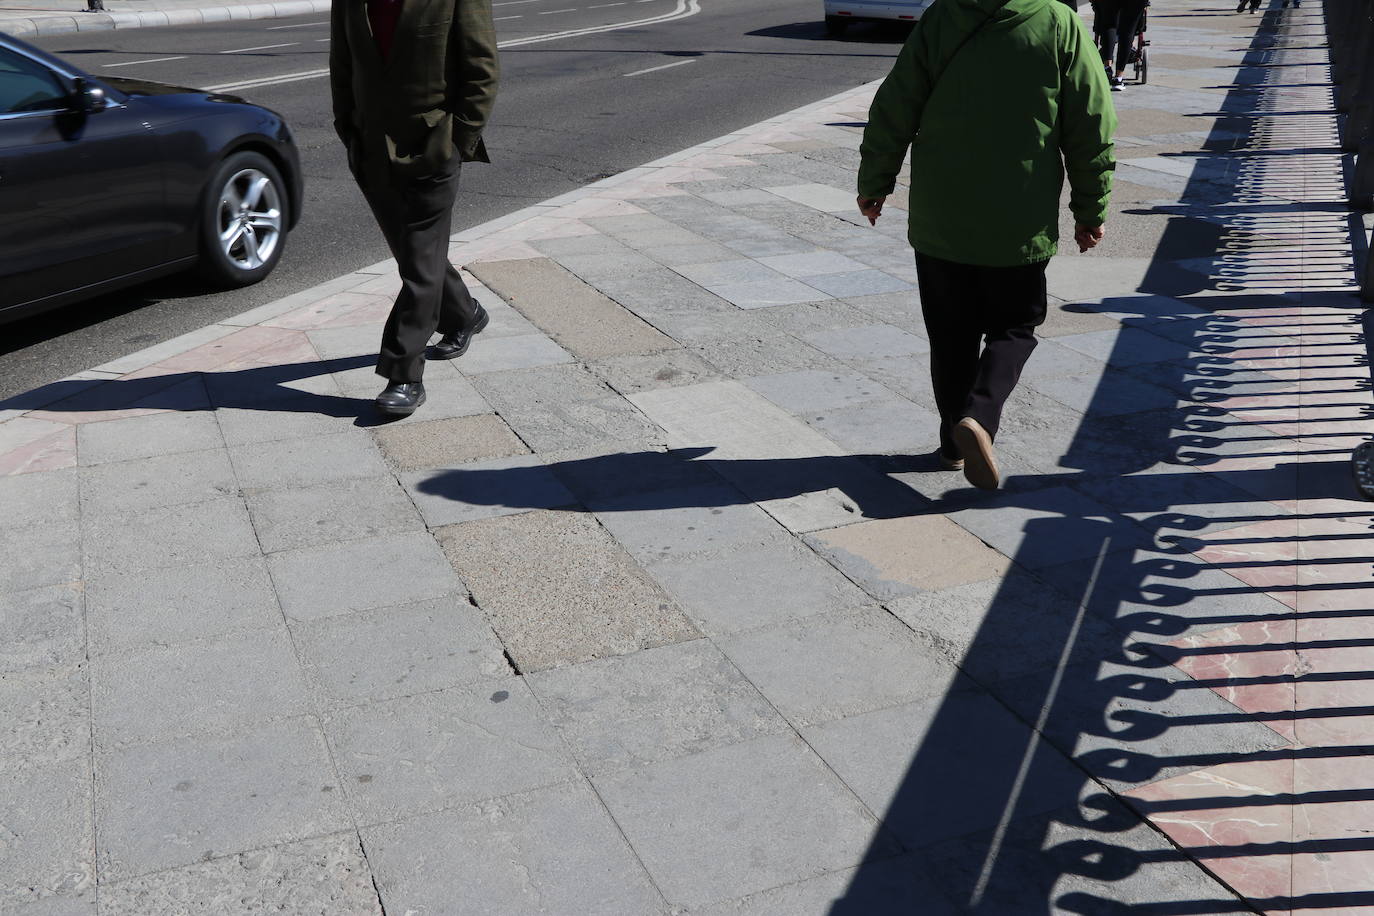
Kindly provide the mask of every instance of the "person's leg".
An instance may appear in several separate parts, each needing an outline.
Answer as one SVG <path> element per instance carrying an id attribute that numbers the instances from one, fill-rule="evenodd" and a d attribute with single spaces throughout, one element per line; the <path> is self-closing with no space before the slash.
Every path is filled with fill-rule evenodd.
<path id="1" fill-rule="evenodd" d="M 1099 42 L 1099 48 L 1104 66 L 1110 68 L 1112 63 L 1113 53 L 1117 43 L 1117 25 L 1119 6 L 1118 0 L 1101 0 L 1096 7 L 1095 28 Z"/>
<path id="2" fill-rule="evenodd" d="M 1116 74 L 1119 78 L 1124 73 L 1134 47 L 1141 16 L 1144 10 L 1144 5 L 1139 3 L 1123 4 L 1118 17 L 1118 43 L 1116 55 Z"/>
<path id="3" fill-rule="evenodd" d="M 452 207 L 456 195 L 457 163 L 453 166 L 432 176 L 400 182 L 390 190 L 394 202 L 371 201 L 380 221 L 386 216 L 388 224 L 383 230 L 398 264 L 402 285 L 383 331 L 377 373 L 393 382 L 420 382 L 423 376 L 425 350 L 445 311 L 446 288 L 450 286 L 447 254 L 452 218 Z M 469 294 L 464 302 L 455 289 L 451 311 L 455 314 L 472 301 Z"/>
<path id="4" fill-rule="evenodd" d="M 981 313 L 984 344 L 970 392 L 961 414 L 977 421 L 991 438 L 996 436 L 1005 403 L 1018 382 L 1023 368 L 1037 344 L 1034 329 L 1046 320 L 1047 296 L 1045 274 L 1048 260 L 1033 264 L 1007 268 L 979 268 L 977 281 L 984 308 Z"/>
<path id="5" fill-rule="evenodd" d="M 930 359 L 933 390 L 941 422 L 939 432 L 941 454 L 947 458 L 958 458 L 959 452 L 952 437 L 953 426 L 963 415 L 978 369 L 978 352 L 980 336 L 976 321 L 970 319 L 978 313 L 977 291 L 969 276 L 974 268 L 927 256 L 916 252 L 916 263 L 922 310 L 930 344 Z"/>

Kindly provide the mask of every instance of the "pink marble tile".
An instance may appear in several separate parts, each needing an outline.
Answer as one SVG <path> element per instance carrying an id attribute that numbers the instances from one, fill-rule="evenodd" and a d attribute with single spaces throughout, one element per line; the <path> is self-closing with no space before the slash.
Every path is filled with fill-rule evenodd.
<path id="1" fill-rule="evenodd" d="M 1182 653 L 1175 665 L 1195 680 L 1220 682 L 1235 680 L 1242 683 L 1210 686 L 1212 690 L 1244 712 L 1265 714 L 1259 720 L 1291 741 L 1297 740 L 1291 714 L 1297 704 L 1293 680 L 1299 659 L 1293 647 L 1296 636 L 1296 621 L 1292 618 L 1271 620 L 1250 622 L 1180 639 L 1168 644 Z M 1252 679 L 1277 679 L 1275 683 L 1243 683 Z"/>
<path id="2" fill-rule="evenodd" d="M 1253 899 L 1287 897 L 1290 883 L 1290 859 L 1287 848 L 1293 834 L 1293 810 L 1284 797 L 1293 791 L 1293 762 L 1287 758 L 1226 764 L 1161 781 L 1126 792 L 1128 800 L 1138 801 L 1141 812 L 1189 855 L 1199 860 L 1239 893 Z M 1240 856 L 1229 854 L 1230 848 L 1249 844 L 1276 845 L 1279 851 L 1269 855 Z"/>
<path id="3" fill-rule="evenodd" d="M 0 425 L 0 476 L 37 472 L 75 466 L 76 462 L 75 426 L 34 417 L 30 415 L 10 420 Z"/>
<path id="4" fill-rule="evenodd" d="M 1298 900 L 1311 895 L 1349 895 L 1357 899 L 1368 899 L 1374 886 L 1374 852 L 1368 851 L 1297 852 L 1292 858 L 1292 896 Z M 1371 916 L 1374 912 L 1374 905 L 1344 905 L 1322 903 L 1293 912 L 1324 916 Z"/>
<path id="5" fill-rule="evenodd" d="M 299 330 L 313 330 L 384 322 L 394 301 L 390 296 L 346 291 L 330 295 L 319 301 L 262 323 L 262 326 Z"/>
<path id="6" fill-rule="evenodd" d="M 239 331 L 166 360 L 150 368 L 164 372 L 170 371 L 209 372 L 306 361 L 318 358 L 302 331 L 265 326 L 253 326 Z"/>
<path id="7" fill-rule="evenodd" d="M 1194 552 L 1202 559 L 1217 566 L 1247 584 L 1264 591 L 1291 607 L 1297 602 L 1293 589 L 1298 583 L 1297 562 L 1298 548 L 1296 542 L 1298 530 L 1296 518 L 1284 518 L 1198 536 L 1205 545 Z"/>
<path id="8" fill-rule="evenodd" d="M 568 204 L 559 209 L 562 216 L 582 219 L 589 218 L 640 214 L 648 212 L 623 200 L 614 200 L 602 199 L 592 196 Z"/>

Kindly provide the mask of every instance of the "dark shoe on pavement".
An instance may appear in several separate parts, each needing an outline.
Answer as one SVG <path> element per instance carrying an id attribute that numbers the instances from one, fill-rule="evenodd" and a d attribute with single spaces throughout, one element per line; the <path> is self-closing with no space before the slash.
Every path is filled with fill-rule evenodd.
<path id="1" fill-rule="evenodd" d="M 445 360 L 458 358 L 466 352 L 470 345 L 472 338 L 483 330 L 489 324 L 489 314 L 478 304 L 478 311 L 472 323 L 468 327 L 453 333 L 444 335 L 438 343 L 431 347 L 428 358 L 434 360 Z"/>
<path id="2" fill-rule="evenodd" d="M 964 417 L 954 428 L 952 432 L 955 442 L 964 458 L 964 473 L 967 480 L 977 488 L 996 491 L 1000 485 L 1000 474 L 991 438 L 984 428 L 972 417 Z"/>
<path id="3" fill-rule="evenodd" d="M 423 384 L 419 382 L 412 383 L 392 382 L 376 397 L 376 405 L 382 413 L 394 416 L 409 416 L 426 401 L 426 396 Z"/>

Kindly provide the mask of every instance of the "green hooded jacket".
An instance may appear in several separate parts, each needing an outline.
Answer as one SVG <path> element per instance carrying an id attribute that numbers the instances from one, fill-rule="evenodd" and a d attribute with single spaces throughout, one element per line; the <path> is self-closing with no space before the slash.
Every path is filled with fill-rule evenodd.
<path id="1" fill-rule="evenodd" d="M 862 143 L 858 190 L 864 198 L 890 195 L 908 147 L 912 148 L 909 240 L 919 253 L 959 263 L 987 266 L 1016 266 L 1049 259 L 1056 253 L 1060 197 L 1066 170 L 1071 188 L 1070 207 L 1077 222 L 1093 228 L 1104 223 L 1115 162 L 1113 145 L 1116 117 L 1104 68 L 1087 28 L 1077 14 L 1060 0 L 1011 0 L 955 54 L 955 50 L 1001 0 L 936 0 L 917 24 L 872 103 Z"/>

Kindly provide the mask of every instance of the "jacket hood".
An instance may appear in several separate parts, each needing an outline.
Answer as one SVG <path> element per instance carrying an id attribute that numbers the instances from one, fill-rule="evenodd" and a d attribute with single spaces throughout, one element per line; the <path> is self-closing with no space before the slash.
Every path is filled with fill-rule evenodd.
<path id="1" fill-rule="evenodd" d="M 1061 0 L 1011 0 L 1003 5 L 1001 0 L 936 0 L 936 2 L 950 5 L 946 12 L 949 17 L 961 25 L 973 28 L 983 21 L 993 10 L 997 10 L 992 20 L 985 28 L 990 29 L 1001 29 L 1015 26 L 1038 14 L 1053 3 Z"/>

